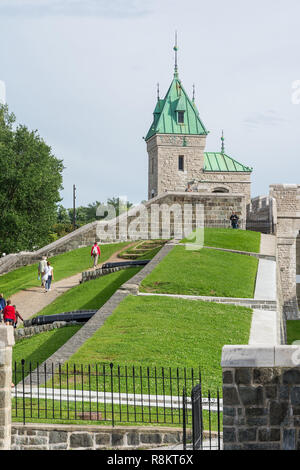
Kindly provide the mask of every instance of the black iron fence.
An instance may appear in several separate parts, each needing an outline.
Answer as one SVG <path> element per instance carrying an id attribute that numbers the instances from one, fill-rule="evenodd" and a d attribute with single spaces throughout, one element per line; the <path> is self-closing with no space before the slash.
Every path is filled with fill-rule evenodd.
<path id="1" fill-rule="evenodd" d="M 186 368 L 128 366 L 111 364 L 81 365 L 42 365 L 23 362 L 14 364 L 13 377 L 15 386 L 12 392 L 12 417 L 14 421 L 27 422 L 94 424 L 120 425 L 140 424 L 176 426 L 191 428 L 195 419 L 193 409 L 195 405 L 192 393 L 196 386 L 201 387 L 201 404 L 197 404 L 197 413 L 201 414 L 201 430 L 213 438 L 214 433 L 220 433 L 220 402 L 218 390 L 213 397 L 208 389 L 204 394 L 200 369 Z"/>

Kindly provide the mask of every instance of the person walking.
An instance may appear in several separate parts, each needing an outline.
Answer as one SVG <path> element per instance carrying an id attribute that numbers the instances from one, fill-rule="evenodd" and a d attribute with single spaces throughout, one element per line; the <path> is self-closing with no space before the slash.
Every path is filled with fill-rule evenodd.
<path id="1" fill-rule="evenodd" d="M 7 304 L 4 309 L 3 314 L 4 323 L 7 325 L 15 326 L 14 325 L 16 321 L 15 308 L 15 307 L 11 305 L 11 300 L 7 300 Z"/>
<path id="2" fill-rule="evenodd" d="M 53 268 L 50 263 L 50 261 L 48 261 L 47 264 L 46 273 L 47 279 L 45 285 L 45 290 L 46 292 L 51 290 L 51 283 L 53 279 L 54 281 Z"/>
<path id="3" fill-rule="evenodd" d="M 18 311 L 17 312 L 16 305 L 13 305 L 13 306 L 15 309 L 16 323 L 15 321 L 14 328 L 18 327 L 17 326 L 18 320 L 18 318 L 22 321 L 24 321 L 22 317 Z"/>
<path id="4" fill-rule="evenodd" d="M 98 263 L 98 259 L 101 254 L 100 247 L 99 248 L 98 244 L 96 240 L 91 250 L 91 255 L 93 259 L 93 265 L 94 269 L 95 269 Z"/>
<path id="5" fill-rule="evenodd" d="M 1 293 L 0 296 L 0 323 L 2 323 L 3 311 L 6 305 L 6 302 L 4 298 L 3 293 Z"/>
<path id="6" fill-rule="evenodd" d="M 237 229 L 238 228 L 238 224 L 239 218 L 236 213 L 237 212 L 232 212 L 232 215 L 230 217 L 231 225 L 233 229 Z"/>
<path id="7" fill-rule="evenodd" d="M 38 279 L 41 279 L 41 287 L 45 287 L 45 282 L 43 279 L 45 275 L 47 266 L 47 257 L 45 256 L 43 256 L 39 263 L 38 268 Z"/>

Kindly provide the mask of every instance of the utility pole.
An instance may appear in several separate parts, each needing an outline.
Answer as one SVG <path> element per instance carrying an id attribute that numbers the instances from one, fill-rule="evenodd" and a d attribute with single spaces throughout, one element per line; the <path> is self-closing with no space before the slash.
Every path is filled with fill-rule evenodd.
<path id="1" fill-rule="evenodd" d="M 76 187 L 74 183 L 73 185 L 73 230 L 76 230 L 76 202 L 75 204 L 76 196 Z"/>

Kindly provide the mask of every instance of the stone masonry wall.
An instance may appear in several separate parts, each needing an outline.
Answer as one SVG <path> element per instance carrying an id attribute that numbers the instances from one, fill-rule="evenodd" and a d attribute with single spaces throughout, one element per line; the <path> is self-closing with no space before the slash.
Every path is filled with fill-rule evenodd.
<path id="1" fill-rule="evenodd" d="M 113 449 L 130 449 L 158 447 L 161 445 L 177 444 L 182 443 L 182 428 L 155 427 L 116 427 L 112 428 L 107 426 L 73 425 L 62 425 L 28 424 L 25 425 L 17 424 L 12 425 L 12 450 L 90 450 Z M 187 438 L 191 440 L 191 430 L 187 429 Z"/>
<path id="2" fill-rule="evenodd" d="M 147 143 L 147 149 L 149 157 L 149 172 L 148 195 L 149 199 L 153 198 L 152 191 L 154 191 L 154 197 L 167 191 L 183 191 L 186 189 L 188 182 L 198 177 L 203 168 L 204 162 L 204 152 L 206 141 L 206 136 L 176 135 L 154 135 Z M 178 159 L 179 155 L 184 156 L 184 167 L 183 171 L 178 169 Z"/>
<path id="3" fill-rule="evenodd" d="M 286 319 L 295 319 L 299 318 L 299 314 L 296 287 L 296 240 L 298 236 L 300 228 L 300 185 L 270 185 L 270 195 L 276 202 L 276 208 L 277 212 L 276 216 L 277 254 L 277 258 L 279 266 L 281 281 L 283 300 L 283 309 Z"/>
<path id="4" fill-rule="evenodd" d="M 13 327 L 9 326 L 0 325 L 0 450 L 9 450 L 11 445 L 11 394 L 12 372 L 12 347 L 14 344 Z"/>
<path id="5" fill-rule="evenodd" d="M 224 346 L 222 357 L 223 379 L 223 441 L 225 450 L 300 450 L 300 349 L 294 346 L 257 347 L 245 346 Z"/>
<path id="6" fill-rule="evenodd" d="M 199 204 L 204 205 L 205 223 L 210 226 L 224 226 L 224 221 L 228 222 L 231 211 L 237 212 L 241 219 L 245 222 L 246 214 L 245 196 L 241 194 L 207 194 L 179 192 L 165 193 L 149 201 L 143 206 L 135 207 L 115 219 L 102 222 L 97 221 L 82 227 L 54 242 L 34 252 L 24 252 L 8 255 L 0 259 L 0 275 L 22 266 L 37 263 L 43 255 L 52 256 L 84 246 L 92 245 L 96 239 L 101 243 L 140 239 L 159 238 L 171 238 L 178 234 L 183 234 L 184 223 L 190 227 L 190 231 L 194 230 L 198 225 L 196 209 Z M 175 204 L 180 213 L 170 210 Z"/>

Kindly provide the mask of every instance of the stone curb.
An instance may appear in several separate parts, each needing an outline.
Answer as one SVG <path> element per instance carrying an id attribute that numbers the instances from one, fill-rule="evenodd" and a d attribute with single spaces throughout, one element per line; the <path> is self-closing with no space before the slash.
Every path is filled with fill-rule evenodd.
<path id="1" fill-rule="evenodd" d="M 276 261 L 276 256 L 261 254 L 262 253 L 249 252 L 238 250 L 228 249 L 217 247 L 205 246 L 205 245 L 201 248 L 220 251 L 229 252 L 231 253 L 245 255 L 255 257 L 259 259 L 264 259 L 274 261 Z M 183 246 L 190 246 L 188 247 L 196 246 L 193 244 L 186 243 L 184 244 L 179 244 Z"/>

